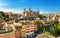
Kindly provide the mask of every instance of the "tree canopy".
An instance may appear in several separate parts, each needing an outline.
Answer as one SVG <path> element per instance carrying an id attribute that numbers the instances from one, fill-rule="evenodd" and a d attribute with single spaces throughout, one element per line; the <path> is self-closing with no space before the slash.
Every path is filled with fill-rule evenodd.
<path id="1" fill-rule="evenodd" d="M 9 21 L 10 19 L 8 15 L 4 15 L 6 14 L 2 11 L 0 11 L 0 18 L 1 18 L 6 21 Z"/>

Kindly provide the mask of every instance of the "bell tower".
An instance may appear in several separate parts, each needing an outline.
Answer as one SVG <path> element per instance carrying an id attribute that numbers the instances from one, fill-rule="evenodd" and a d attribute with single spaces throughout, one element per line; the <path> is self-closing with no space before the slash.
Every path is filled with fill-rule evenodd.
<path id="1" fill-rule="evenodd" d="M 37 14 L 39 14 L 39 9 L 37 9 Z"/>
<path id="2" fill-rule="evenodd" d="M 29 14 L 31 12 L 31 8 L 29 6 L 28 10 Z"/>

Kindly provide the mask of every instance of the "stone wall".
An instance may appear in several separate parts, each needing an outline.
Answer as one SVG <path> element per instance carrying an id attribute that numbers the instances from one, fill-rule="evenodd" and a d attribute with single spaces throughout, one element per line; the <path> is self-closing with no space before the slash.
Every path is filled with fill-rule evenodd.
<path id="1" fill-rule="evenodd" d="M 15 32 L 13 30 L 13 32 L 2 34 L 0 34 L 0 38 L 15 38 Z"/>
<path id="2" fill-rule="evenodd" d="M 15 32 L 15 36 L 16 38 L 20 38 L 21 36 L 21 29 L 16 29 Z"/>

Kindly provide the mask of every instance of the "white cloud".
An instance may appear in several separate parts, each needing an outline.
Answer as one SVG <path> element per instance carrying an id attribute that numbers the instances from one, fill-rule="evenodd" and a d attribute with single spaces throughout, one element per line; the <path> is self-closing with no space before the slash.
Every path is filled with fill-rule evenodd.
<path id="1" fill-rule="evenodd" d="M 0 9 L 0 11 L 9 12 L 18 13 L 22 13 L 23 11 L 23 10 L 18 8 L 16 9 L 12 9 L 14 8 L 10 9 Z M 40 11 L 41 14 L 46 13 L 48 13 L 48 11 Z"/>
<path id="2" fill-rule="evenodd" d="M 9 4 L 8 3 L 0 3 L 0 6 L 4 6 Z"/>
<path id="3" fill-rule="evenodd" d="M 21 13 L 23 11 L 19 9 L 0 9 L 0 11 L 9 12 L 17 13 Z"/>
<path id="4" fill-rule="evenodd" d="M 13 9 L 0 9 L 0 11 L 8 12 L 19 13 L 21 14 L 23 11 L 22 9 L 17 9 L 19 8 L 15 9 L 11 8 Z M 46 11 L 40 11 L 40 14 L 44 14 L 51 13 L 51 10 L 50 12 Z"/>

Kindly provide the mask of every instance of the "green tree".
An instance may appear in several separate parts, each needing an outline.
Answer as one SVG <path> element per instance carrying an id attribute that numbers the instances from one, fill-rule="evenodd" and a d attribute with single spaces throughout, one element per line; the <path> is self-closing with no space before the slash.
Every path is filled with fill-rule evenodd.
<path id="1" fill-rule="evenodd" d="M 37 22 L 36 23 L 38 28 L 41 26 L 43 26 L 43 23 L 39 21 Z"/>
<path id="2" fill-rule="evenodd" d="M 58 27 L 60 27 L 59 22 L 60 21 L 54 20 L 52 22 L 52 27 L 55 29 L 51 31 L 52 35 L 56 36 L 60 33 L 58 33 L 60 28 Z"/>
<path id="3" fill-rule="evenodd" d="M 0 11 L 0 16 L 5 16 L 4 12 L 2 11 Z"/>
<path id="4" fill-rule="evenodd" d="M 52 23 L 52 28 L 53 26 L 56 30 L 58 25 L 59 25 L 59 21 L 55 20 L 51 21 Z"/>
<path id="5" fill-rule="evenodd" d="M 40 19 L 44 17 L 43 15 L 38 15 L 38 16 Z"/>
<path id="6" fill-rule="evenodd" d="M 16 29 L 21 29 L 23 27 L 21 26 L 15 26 Z"/>
<path id="7" fill-rule="evenodd" d="M 58 24 L 57 29 L 60 30 L 60 25 L 59 26 Z"/>
<path id="8" fill-rule="evenodd" d="M 6 21 L 9 21 L 10 20 L 9 15 L 4 15 L 6 14 L 2 11 L 0 11 L 0 18 L 1 18 Z"/>
<path id="9" fill-rule="evenodd" d="M 33 33 L 36 35 L 42 32 L 44 31 L 42 29 L 44 28 L 40 26 L 44 25 L 43 24 L 43 23 L 39 21 L 35 23 L 37 26 L 37 30 Z"/>
<path id="10" fill-rule="evenodd" d="M 60 35 L 60 23 L 57 27 L 57 34 Z"/>
<path id="11" fill-rule="evenodd" d="M 51 21 L 53 25 L 58 25 L 59 23 L 60 22 L 56 20 L 52 20 L 54 21 Z"/>

